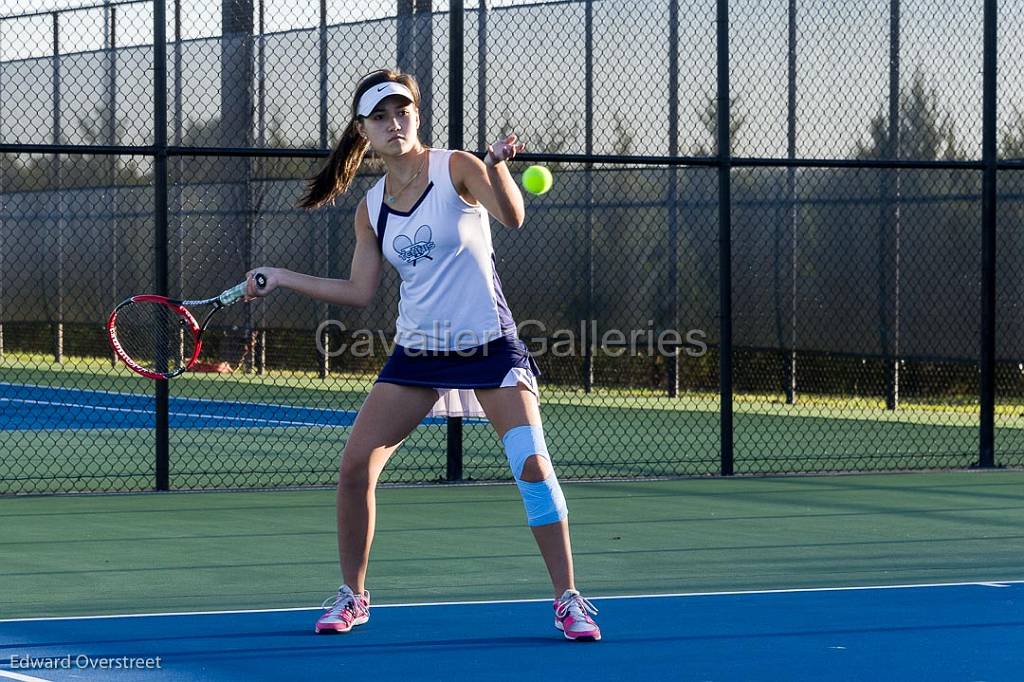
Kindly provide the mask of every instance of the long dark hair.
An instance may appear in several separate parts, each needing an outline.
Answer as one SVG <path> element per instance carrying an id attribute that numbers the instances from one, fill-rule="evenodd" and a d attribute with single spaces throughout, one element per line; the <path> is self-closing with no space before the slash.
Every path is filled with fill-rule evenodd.
<path id="1" fill-rule="evenodd" d="M 414 98 L 414 105 L 418 108 L 420 104 L 420 93 L 417 83 L 411 75 L 388 69 L 382 69 L 370 73 L 359 81 L 353 97 L 350 120 L 323 168 L 318 173 L 307 181 L 307 191 L 297 204 L 301 208 L 318 208 L 333 201 L 335 197 L 347 191 L 357 172 L 368 147 L 368 140 L 359 134 L 357 124 L 360 118 L 357 113 L 358 102 L 364 93 L 372 87 L 388 81 L 398 82 L 409 88 Z"/>

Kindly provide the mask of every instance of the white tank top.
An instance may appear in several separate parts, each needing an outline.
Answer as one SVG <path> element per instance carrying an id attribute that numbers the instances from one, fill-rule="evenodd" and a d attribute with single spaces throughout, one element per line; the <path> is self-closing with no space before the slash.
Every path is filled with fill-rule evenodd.
<path id="1" fill-rule="evenodd" d="M 429 149 L 428 185 L 409 212 L 399 212 L 384 203 L 384 176 L 367 193 L 368 213 L 384 258 L 396 268 L 401 278 L 400 297 L 395 343 L 408 348 L 434 350 L 462 350 L 481 345 L 499 337 L 516 334 L 516 326 L 506 302 L 496 270 L 488 212 L 480 205 L 469 205 L 456 191 L 450 175 L 451 150 Z"/>

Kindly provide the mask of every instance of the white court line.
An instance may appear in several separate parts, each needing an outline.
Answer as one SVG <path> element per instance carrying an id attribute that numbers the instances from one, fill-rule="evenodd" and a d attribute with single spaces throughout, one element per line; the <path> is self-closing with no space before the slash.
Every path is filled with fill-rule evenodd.
<path id="1" fill-rule="evenodd" d="M 636 599 L 675 598 L 801 593 L 937 588 L 972 586 L 1003 587 L 1024 583 L 1024 579 L 993 582 L 966 582 L 832 587 L 726 591 L 633 595 L 618 595 L 587 597 L 592 601 L 631 600 Z M 0 619 L 0 623 L 85 620 L 126 618 L 192 616 L 205 615 L 225 615 L 323 610 L 319 607 L 288 607 L 281 608 L 211 611 L 171 612 L 55 617 L 43 617 Z M 445 606 L 510 604 L 521 603 L 549 603 L 551 598 L 521 599 L 406 603 L 374 605 L 370 608 L 436 607 Z"/>
<path id="2" fill-rule="evenodd" d="M 263 419 L 222 415 L 213 415 L 183 412 L 177 412 L 172 410 L 169 414 L 174 417 L 184 417 L 215 421 L 217 420 L 249 422 L 263 426 L 274 425 L 313 427 L 324 428 L 349 428 L 342 425 L 274 419 Z M 153 415 L 155 410 L 147 410 L 73 403 L 60 403 L 56 402 L 14 398 L 0 398 L 0 402 L 6 402 L 55 407 L 66 407 L 108 412 Z M 240 405 L 245 403 L 236 403 Z"/>
<path id="3" fill-rule="evenodd" d="M 256 403 L 181 396 L 171 396 L 169 399 L 172 405 L 176 401 L 192 401 L 237 406 L 252 405 L 289 410 L 306 410 L 333 415 L 340 413 L 353 416 L 355 410 L 336 408 L 326 408 L 262 402 Z M 0 382 L 0 388 L 7 386 L 19 388 L 29 388 L 53 391 L 61 391 L 97 394 L 146 399 L 153 399 L 152 394 L 140 394 L 88 389 L 68 388 L 29 384 L 15 384 L 7 382 Z M 342 425 L 300 422 L 290 422 L 283 420 L 274 420 L 274 423 L 301 426 L 312 426 L 324 428 L 350 428 Z M 52 406 L 78 406 L 72 404 L 47 401 L 34 401 L 30 399 L 8 398 L 0 398 L 0 401 L 19 402 L 33 402 L 37 404 Z M 153 410 L 136 410 L 109 407 L 85 406 L 91 409 L 106 409 L 121 412 L 135 412 L 153 415 Z M 467 418 L 464 422 L 470 424 L 482 423 L 483 419 Z M 170 414 L 180 414 L 186 416 L 197 416 L 191 414 L 174 412 Z M 199 415 L 208 419 L 208 415 Z"/>
<path id="4" fill-rule="evenodd" d="M 169 414 L 193 417 L 229 419 L 267 423 L 253 418 L 201 415 L 173 411 L 173 402 L 178 401 L 192 401 L 234 406 L 256 405 L 262 408 L 266 407 L 287 410 L 306 410 L 327 415 L 336 415 L 340 413 L 353 416 L 354 411 L 350 409 L 314 407 L 261 402 L 257 403 L 177 396 L 170 396 L 172 410 Z M 104 406 L 85 405 L 23 398 L 0 398 L 0 402 L 16 402 L 57 407 L 83 407 L 89 409 L 148 414 L 154 414 L 153 410 L 144 410 Z M 27 384 L 13 384 L 6 382 L 0 382 L 0 388 L 7 386 L 47 390 L 70 391 L 92 394 L 100 394 L 131 398 L 152 399 L 152 395 L 86 389 L 56 388 L 48 386 Z M 329 428 L 335 427 L 348 428 L 342 425 L 274 419 L 275 424 Z M 476 423 L 477 420 L 470 418 L 468 423 Z"/>
<path id="5" fill-rule="evenodd" d="M 153 400 L 153 394 L 142 394 L 100 390 L 96 389 L 85 389 L 58 387 L 44 385 L 26 384 L 16 384 L 8 382 L 0 382 L 0 388 L 7 386 L 18 388 L 30 388 L 51 391 L 74 392 L 92 394 L 97 394 Z M 228 401 L 216 399 L 181 396 L 170 396 L 170 401 L 192 401 L 212 403 L 227 405 L 243 405 L 252 404 L 277 408 L 294 409 L 304 409 L 329 413 L 342 412 L 352 412 L 352 410 L 347 410 L 272 403 L 250 403 L 235 401 Z"/>
<path id="6" fill-rule="evenodd" d="M 16 680 L 23 682 L 51 682 L 42 678 L 34 677 L 15 672 L 0 670 L 0 678 L 4 678 Z"/>

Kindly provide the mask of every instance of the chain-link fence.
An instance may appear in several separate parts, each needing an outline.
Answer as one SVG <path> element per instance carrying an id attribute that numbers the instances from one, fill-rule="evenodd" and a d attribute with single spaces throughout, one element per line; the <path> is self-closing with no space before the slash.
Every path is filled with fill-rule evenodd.
<path id="1" fill-rule="evenodd" d="M 168 0 L 14 11 L 0 22 L 0 493 L 171 488 L 227 488 L 333 484 L 348 428 L 390 349 L 398 303 L 398 276 L 388 269 L 373 306 L 341 309 L 287 293 L 225 311 L 207 336 L 198 370 L 164 384 L 140 379 L 114 361 L 103 334 L 107 314 L 120 299 L 148 291 L 189 298 L 213 295 L 261 263 L 329 277 L 346 277 L 353 253 L 353 209 L 382 171 L 371 156 L 352 189 L 331 208 L 310 212 L 294 208 L 304 186 L 347 121 L 356 80 L 376 67 L 395 66 L 416 76 L 423 93 L 421 139 L 435 146 L 476 150 L 514 129 L 530 147 L 513 171 L 538 161 L 554 170 L 554 190 L 527 200 L 527 224 L 521 232 L 494 226 L 494 245 L 505 294 L 542 371 L 542 408 L 548 440 L 563 479 L 1006 466 L 1024 464 L 1024 328 L 1016 319 L 1024 283 L 1024 243 L 1017 234 L 1024 152 L 1021 7 L 991 0 L 828 4 L 664 0 L 446 3 L 421 0 L 369 3 L 224 0 L 220 5 Z M 509 475 L 499 443 L 483 419 L 434 419 L 421 426 L 396 453 L 383 478 L 389 482 L 504 479 Z"/>

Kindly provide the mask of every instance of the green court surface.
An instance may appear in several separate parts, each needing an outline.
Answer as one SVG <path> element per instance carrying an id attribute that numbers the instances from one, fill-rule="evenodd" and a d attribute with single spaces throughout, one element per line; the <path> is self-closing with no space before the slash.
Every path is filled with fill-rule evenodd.
<path id="1" fill-rule="evenodd" d="M 566 484 L 579 585 L 591 596 L 1011 580 L 1024 580 L 1024 471 L 990 471 L 769 478 L 704 479 Z M 0 618 L 118 613 L 163 612 L 317 606 L 339 584 L 333 490 L 16 497 L 0 498 Z M 525 521 L 516 487 L 504 484 L 382 488 L 378 493 L 378 530 L 367 583 L 376 603 L 541 598 L 551 594 L 545 570 Z"/>
<path id="2" fill-rule="evenodd" d="M 742 394 L 735 397 L 735 472 L 740 473 L 778 473 L 966 468 L 978 461 L 978 406 L 905 402 L 899 411 L 886 411 L 879 400 L 807 395 L 796 405 L 786 405 L 779 396 Z M 716 395 L 696 393 L 673 399 L 655 393 L 601 388 L 590 393 L 548 385 L 542 388 L 542 411 L 548 440 L 563 478 L 645 477 L 716 474 L 719 466 L 719 403 Z M 172 429 L 170 439 L 172 489 L 333 485 L 347 428 L 292 428 Z M 13 453 L 6 475 L 0 477 L 0 493 L 143 490 L 153 488 L 153 432 L 147 429 L 0 431 L 0 451 Z M 355 413 L 372 383 L 372 375 L 336 375 L 323 381 L 309 374 L 283 372 L 265 376 L 191 374 L 171 382 L 172 396 L 329 408 Z M 0 382 L 149 395 L 152 383 L 96 360 L 70 363 L 63 369 L 37 359 L 7 360 L 0 370 Z M 446 475 L 446 438 L 444 426 L 420 426 L 391 461 L 383 479 L 393 483 L 439 481 Z M 467 422 L 464 433 L 463 477 L 469 480 L 504 480 L 509 476 L 500 446 L 488 425 Z M 1024 409 L 1001 403 L 997 417 L 996 464 L 1014 466 L 1024 465 Z"/>

